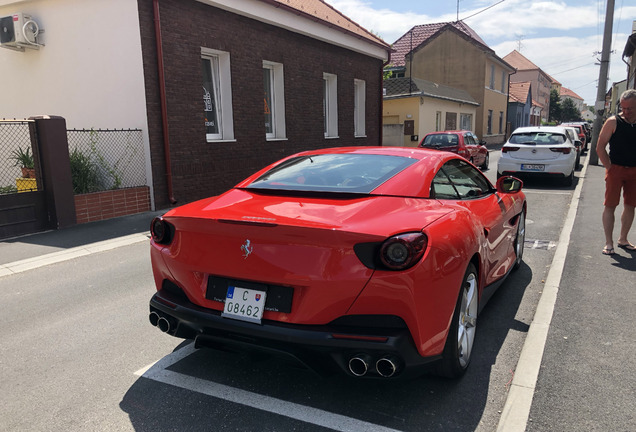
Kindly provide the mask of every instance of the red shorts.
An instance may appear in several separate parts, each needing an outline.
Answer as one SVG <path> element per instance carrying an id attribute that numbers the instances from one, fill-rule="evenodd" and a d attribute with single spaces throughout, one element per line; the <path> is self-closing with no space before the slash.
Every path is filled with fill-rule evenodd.
<path id="1" fill-rule="evenodd" d="M 623 203 L 630 206 L 636 206 L 636 167 L 629 167 L 612 164 L 609 170 L 606 170 L 605 180 L 606 186 L 604 206 L 615 207 L 619 205 L 621 189 L 623 190 Z"/>

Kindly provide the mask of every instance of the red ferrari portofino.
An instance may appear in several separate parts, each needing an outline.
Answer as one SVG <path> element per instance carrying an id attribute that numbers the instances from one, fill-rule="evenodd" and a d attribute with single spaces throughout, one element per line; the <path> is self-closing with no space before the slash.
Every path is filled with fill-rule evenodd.
<path id="1" fill-rule="evenodd" d="M 157 290 L 150 302 L 150 323 L 178 338 L 194 339 L 196 347 L 262 351 L 291 357 L 317 371 L 339 370 L 354 377 L 406 377 L 427 367 L 448 378 L 461 376 L 470 364 L 478 314 L 491 294 L 521 262 L 524 248 L 526 202 L 520 179 L 502 176 L 494 187 L 478 169 L 454 153 L 422 149 L 378 147 L 354 147 L 317 150 L 296 154 L 266 167 L 223 194 L 173 209 L 151 223 L 151 260 Z"/>

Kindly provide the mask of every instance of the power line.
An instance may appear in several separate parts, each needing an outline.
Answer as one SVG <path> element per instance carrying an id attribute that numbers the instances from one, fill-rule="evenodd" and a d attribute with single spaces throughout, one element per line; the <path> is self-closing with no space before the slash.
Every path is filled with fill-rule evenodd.
<path id="1" fill-rule="evenodd" d="M 482 10 L 475 13 L 474 14 L 467 17 L 462 18 L 462 21 L 464 21 L 477 15 L 482 13 L 491 8 L 500 4 L 504 2 L 506 0 L 500 0 L 500 1 L 492 5 L 487 7 Z"/>

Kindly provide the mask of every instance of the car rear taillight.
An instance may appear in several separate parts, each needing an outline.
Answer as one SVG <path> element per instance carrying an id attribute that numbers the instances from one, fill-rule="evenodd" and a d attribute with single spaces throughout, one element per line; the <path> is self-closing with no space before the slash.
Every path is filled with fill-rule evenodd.
<path id="1" fill-rule="evenodd" d="M 155 243 L 160 244 L 169 244 L 172 240 L 174 228 L 161 217 L 156 217 L 151 221 L 150 231 L 152 239 Z"/>
<path id="2" fill-rule="evenodd" d="M 380 249 L 380 261 L 388 270 L 403 270 L 411 267 L 418 262 L 423 255 L 426 249 L 428 240 L 426 235 L 420 232 L 407 233 L 394 236 L 384 241 Z"/>
<path id="3" fill-rule="evenodd" d="M 517 151 L 521 148 L 517 147 L 509 147 L 505 146 L 501 148 L 502 153 L 504 153 Z"/>
<path id="4" fill-rule="evenodd" d="M 457 152 L 458 155 L 466 157 L 468 154 L 468 153 L 465 149 L 461 148 L 459 148 Z"/>
<path id="5" fill-rule="evenodd" d="M 551 148 L 549 149 L 553 152 L 557 152 L 565 154 L 569 154 L 571 152 L 571 148 L 567 147 L 569 148 Z"/>

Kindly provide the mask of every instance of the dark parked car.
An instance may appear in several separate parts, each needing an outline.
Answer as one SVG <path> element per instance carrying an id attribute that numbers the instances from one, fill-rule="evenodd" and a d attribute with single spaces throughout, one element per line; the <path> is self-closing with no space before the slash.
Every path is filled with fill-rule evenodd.
<path id="1" fill-rule="evenodd" d="M 422 140 L 419 145 L 420 148 L 427 148 L 453 152 L 465 158 L 478 167 L 483 170 L 488 169 L 489 163 L 489 154 L 484 141 L 480 141 L 475 134 L 467 130 L 457 130 L 453 131 L 443 131 L 428 133 Z"/>

